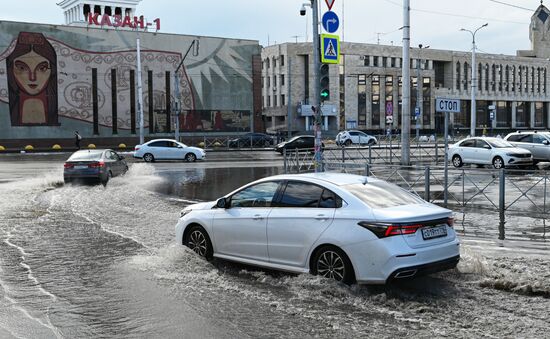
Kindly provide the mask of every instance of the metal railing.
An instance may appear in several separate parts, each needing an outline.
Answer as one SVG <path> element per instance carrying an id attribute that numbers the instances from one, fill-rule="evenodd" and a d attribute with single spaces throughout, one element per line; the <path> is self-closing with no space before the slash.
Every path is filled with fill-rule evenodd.
<path id="1" fill-rule="evenodd" d="M 322 168 L 326 171 L 333 171 L 371 176 L 393 183 L 432 203 L 449 208 L 462 215 L 463 219 L 468 215 L 475 216 L 476 222 L 470 222 L 473 233 L 494 233 L 500 239 L 505 239 L 508 231 L 513 238 L 546 239 L 549 230 L 545 221 L 550 218 L 550 203 L 549 198 L 550 172 L 537 171 L 500 170 L 469 168 L 449 168 L 446 181 L 444 168 L 436 165 L 416 166 L 405 167 L 369 161 L 367 156 L 350 156 L 347 150 L 339 150 L 339 157 L 327 157 L 326 150 Z M 308 152 L 284 151 L 284 173 L 294 173 L 311 172 L 313 168 L 313 156 Z M 462 219 L 462 226 L 467 223 Z"/>

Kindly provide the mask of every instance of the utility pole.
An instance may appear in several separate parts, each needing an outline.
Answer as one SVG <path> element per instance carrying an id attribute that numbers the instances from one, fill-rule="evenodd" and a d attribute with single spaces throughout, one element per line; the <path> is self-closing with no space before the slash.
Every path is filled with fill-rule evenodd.
<path id="1" fill-rule="evenodd" d="M 140 39 L 138 36 L 136 43 L 137 47 L 137 78 L 138 104 L 139 124 L 140 144 L 144 144 L 144 124 L 143 101 L 142 78 L 141 58 Z M 153 123 L 151 120 L 149 123 Z"/>
<path id="2" fill-rule="evenodd" d="M 290 52 L 287 56 L 287 66 L 288 68 L 286 80 L 287 92 L 287 140 L 290 140 L 292 133 L 291 128 L 292 130 L 292 108 L 291 83 L 292 85 L 291 78 L 292 80 L 291 73 L 291 61 Z"/>
<path id="3" fill-rule="evenodd" d="M 191 44 L 182 59 L 175 71 L 174 75 L 175 81 L 175 85 L 174 89 L 176 101 L 174 106 L 174 110 L 176 114 L 175 140 L 180 141 L 180 122 L 181 106 L 182 108 L 181 101 L 181 93 L 179 88 L 180 80 L 179 75 L 179 71 L 183 65 L 185 60 L 192 48 L 196 45 L 196 47 L 193 52 L 193 55 L 196 56 L 198 55 L 198 44 L 199 44 L 198 40 L 193 40 Z"/>
<path id="4" fill-rule="evenodd" d="M 403 53 L 402 76 L 403 82 L 402 115 L 401 140 L 402 144 L 401 165 L 407 166 L 410 165 L 410 88 L 410 0 L 403 0 Z"/>
<path id="5" fill-rule="evenodd" d="M 422 49 L 426 49 L 430 46 L 424 46 L 421 44 L 419 44 L 419 55 L 417 61 L 417 92 L 416 109 L 415 113 L 416 131 L 416 140 L 419 141 L 419 131 L 422 119 L 422 115 L 423 115 L 421 102 L 423 93 L 423 81 L 421 76 L 421 72 L 422 56 L 421 58 Z"/>
<path id="6" fill-rule="evenodd" d="M 468 30 L 463 28 L 459 30 L 461 31 L 469 32 L 472 36 L 472 64 L 471 71 L 472 69 L 471 80 L 471 128 L 470 135 L 471 137 L 475 136 L 476 130 L 475 132 L 477 122 L 476 117 L 477 110 L 476 103 L 477 76 L 476 53 L 476 49 L 475 36 L 478 31 L 483 28 L 488 26 L 488 22 L 474 31 Z"/>

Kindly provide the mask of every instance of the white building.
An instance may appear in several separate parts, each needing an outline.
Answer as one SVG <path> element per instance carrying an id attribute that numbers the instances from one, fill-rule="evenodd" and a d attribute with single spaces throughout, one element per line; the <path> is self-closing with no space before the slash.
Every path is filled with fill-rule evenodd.
<path id="1" fill-rule="evenodd" d="M 127 16 L 133 18 L 136 13 L 136 6 L 143 0 L 63 0 L 58 5 L 63 9 L 65 18 L 65 25 L 88 25 L 88 15 L 94 14 L 114 16 L 119 15 L 123 17 Z"/>
<path id="2" fill-rule="evenodd" d="M 533 15 L 530 29 L 531 51 L 518 51 L 517 56 L 477 54 L 477 102 L 476 125 L 478 129 L 489 128 L 505 130 L 520 129 L 544 129 L 549 127 L 550 101 L 549 91 L 550 75 L 548 71 L 550 54 L 550 11 L 542 4 Z M 330 65 L 330 97 L 323 110 L 323 129 L 333 131 L 354 128 L 373 131 L 379 131 L 389 127 L 386 123 L 386 115 L 393 111 L 393 128 L 399 128 L 401 123 L 402 69 L 402 47 L 343 42 L 341 48 L 342 57 L 340 65 Z M 285 43 L 264 48 L 262 54 L 263 65 L 262 76 L 263 113 L 267 128 L 271 130 L 286 130 L 288 125 L 295 131 L 312 130 L 311 104 L 314 93 L 312 43 Z M 412 48 L 411 53 L 411 101 L 412 129 L 417 124 L 414 118 L 417 99 L 417 78 L 421 78 L 420 113 L 418 121 L 421 130 L 442 132 L 443 116 L 435 112 L 435 97 L 462 99 L 461 113 L 453 116 L 454 128 L 470 129 L 471 70 L 471 52 Z M 496 106 L 496 115 L 494 119 L 490 119 L 490 106 Z M 291 107 L 291 117 L 287 121 L 287 112 L 289 103 Z"/>

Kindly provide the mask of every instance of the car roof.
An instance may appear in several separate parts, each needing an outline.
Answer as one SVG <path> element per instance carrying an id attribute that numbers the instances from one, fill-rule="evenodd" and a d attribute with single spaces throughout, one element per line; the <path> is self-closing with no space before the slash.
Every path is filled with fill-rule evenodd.
<path id="1" fill-rule="evenodd" d="M 80 153 L 101 153 L 105 151 L 113 151 L 110 149 L 87 149 L 85 150 L 79 150 L 73 153 L 73 154 Z"/>
<path id="2" fill-rule="evenodd" d="M 359 183 L 361 184 L 365 183 L 365 178 L 367 178 L 367 182 L 379 182 L 383 181 L 372 177 L 368 177 L 358 175 L 342 173 L 330 172 L 324 172 L 320 173 L 315 173 L 293 174 L 286 174 L 269 177 L 264 180 L 299 180 L 310 179 L 307 181 L 322 181 L 330 183 L 337 186 L 340 186 Z"/>
<path id="3" fill-rule="evenodd" d="M 148 141 L 144 144 L 148 144 L 152 142 L 163 141 L 178 142 L 177 140 L 173 139 L 154 139 L 149 141 Z"/>

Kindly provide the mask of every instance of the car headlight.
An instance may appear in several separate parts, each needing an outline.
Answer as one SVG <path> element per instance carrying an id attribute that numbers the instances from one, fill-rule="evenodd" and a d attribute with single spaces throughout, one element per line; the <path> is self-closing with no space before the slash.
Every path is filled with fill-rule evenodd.
<path id="1" fill-rule="evenodd" d="M 185 209 L 181 211 L 180 214 L 180 218 L 181 218 L 188 214 L 193 210 L 190 209 Z"/>

